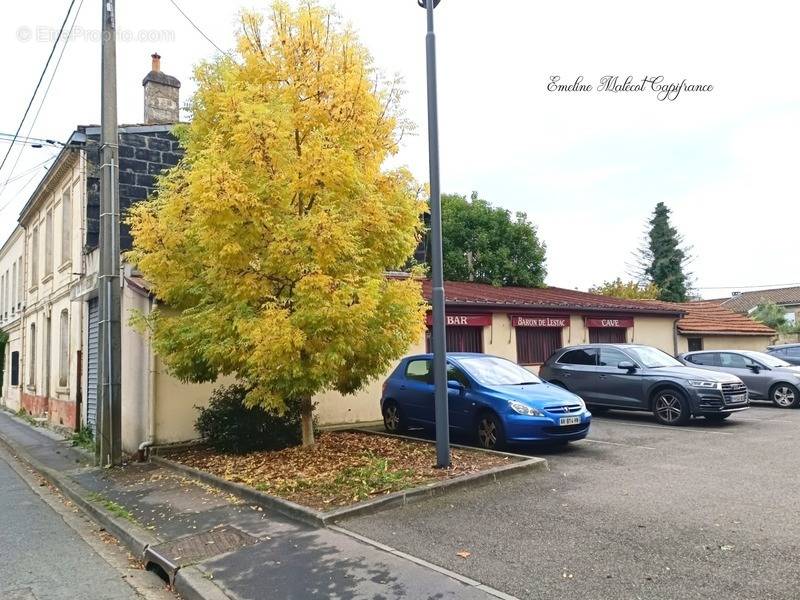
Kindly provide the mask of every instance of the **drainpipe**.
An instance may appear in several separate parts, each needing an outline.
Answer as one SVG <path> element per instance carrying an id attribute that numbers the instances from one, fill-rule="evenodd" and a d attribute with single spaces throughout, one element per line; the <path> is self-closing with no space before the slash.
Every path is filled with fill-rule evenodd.
<path id="1" fill-rule="evenodd" d="M 155 407 L 156 385 L 156 354 L 154 351 L 152 334 L 148 339 L 148 409 L 146 441 L 142 442 L 139 446 L 138 458 L 140 462 L 145 461 L 149 454 L 149 448 L 154 445 L 155 431 Z M 151 313 L 156 309 L 157 302 L 154 297 L 151 301 Z"/>
<path id="2" fill-rule="evenodd" d="M 678 353 L 678 322 L 680 319 L 680 317 L 674 320 L 673 327 L 673 337 L 674 353 L 673 355 L 677 357 Z"/>

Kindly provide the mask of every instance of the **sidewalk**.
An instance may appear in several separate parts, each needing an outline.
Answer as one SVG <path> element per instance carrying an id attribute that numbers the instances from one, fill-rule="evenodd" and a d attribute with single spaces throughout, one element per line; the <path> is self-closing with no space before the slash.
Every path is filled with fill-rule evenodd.
<path id="1" fill-rule="evenodd" d="M 137 555 L 147 557 L 177 568 L 176 588 L 185 598 L 261 600 L 266 599 L 409 599 L 426 598 L 472 600 L 511 597 L 337 527 L 317 528 L 291 520 L 228 493 L 155 464 L 137 463 L 107 471 L 90 467 L 86 454 L 49 432 L 37 429 L 10 415 L 0 411 L 0 441 L 13 448 L 19 456 L 72 497 L 79 495 L 78 503 L 125 543 Z"/>

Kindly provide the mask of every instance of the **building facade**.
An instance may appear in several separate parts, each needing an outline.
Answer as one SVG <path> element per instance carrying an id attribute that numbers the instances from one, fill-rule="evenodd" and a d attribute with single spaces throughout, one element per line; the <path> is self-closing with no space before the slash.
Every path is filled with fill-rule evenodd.
<path id="1" fill-rule="evenodd" d="M 21 410 L 58 428 L 72 431 L 82 426 L 96 429 L 99 355 L 97 286 L 100 201 L 100 127 L 78 126 L 18 216 L 20 224 L 0 251 L 0 327 L 10 338 L 1 350 L 6 358 L 0 400 L 9 410 Z M 122 347 L 122 395 L 123 449 L 133 453 L 142 442 L 166 442 L 194 438 L 195 406 L 206 404 L 214 385 L 185 385 L 170 376 L 153 352 L 146 334 L 131 327 L 129 320 L 135 311 L 146 315 L 153 307 L 153 298 L 138 282 L 134 270 L 121 259 Z M 130 206 L 154 193 L 157 176 L 178 163 L 183 151 L 171 131 L 179 117 L 178 80 L 160 72 L 160 56 L 153 55 L 152 69 L 144 79 L 144 123 L 119 127 L 119 197 L 121 214 L 120 245 L 123 253 L 132 246 L 124 215 Z"/>
<path id="2" fill-rule="evenodd" d="M 22 313 L 21 329 L 23 360 L 20 407 L 30 414 L 47 418 L 50 424 L 74 430 L 80 421 L 81 378 L 80 319 L 70 301 L 70 289 L 82 266 L 81 243 L 82 208 L 85 204 L 85 158 L 81 153 L 64 148 L 19 215 L 19 225 L 23 232 L 26 270 L 23 275 L 25 307 Z"/>
<path id="3" fill-rule="evenodd" d="M 674 356 L 680 345 L 677 324 L 684 314 L 682 307 L 669 303 L 620 299 L 558 288 L 500 288 L 489 285 L 464 282 L 445 282 L 447 351 L 462 352 L 481 352 L 503 357 L 522 365 L 535 373 L 552 352 L 564 346 L 589 343 L 639 343 L 655 346 Z M 334 391 L 315 396 L 317 414 L 320 424 L 338 424 L 376 421 L 381 419 L 379 401 L 383 381 L 394 367 L 354 394 L 345 396 Z M 408 354 L 429 352 L 429 330 L 410 350 Z M 423 294 L 429 302 L 431 297 L 430 281 L 424 281 Z"/>
<path id="4" fill-rule="evenodd" d="M 22 314 L 25 296 L 24 287 L 24 231 L 17 226 L 0 250 L 0 329 L 5 335 L 5 342 L 2 347 L 3 371 L 0 375 L 0 404 L 8 409 L 16 411 L 21 407 L 22 378 L 24 363 L 22 324 Z"/>

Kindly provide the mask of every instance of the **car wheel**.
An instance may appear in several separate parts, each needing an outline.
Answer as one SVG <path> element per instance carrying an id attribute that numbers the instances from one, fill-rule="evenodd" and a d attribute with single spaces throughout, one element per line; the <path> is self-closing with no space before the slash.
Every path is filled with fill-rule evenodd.
<path id="1" fill-rule="evenodd" d="M 407 429 L 407 424 L 402 412 L 397 404 L 394 400 L 388 400 L 384 403 L 383 412 L 383 418 L 385 430 L 389 433 L 404 433 Z"/>
<path id="2" fill-rule="evenodd" d="M 732 413 L 722 413 L 718 414 L 708 414 L 704 416 L 706 420 L 714 422 L 720 422 L 730 417 Z"/>
<path id="3" fill-rule="evenodd" d="M 494 413 L 484 412 L 479 416 L 477 424 L 477 441 L 479 446 L 486 449 L 495 450 L 499 450 L 505 447 L 505 436 L 502 425 L 498 417 Z"/>
<path id="4" fill-rule="evenodd" d="M 668 425 L 682 425 L 688 422 L 690 417 L 690 413 L 688 405 L 682 394 L 678 391 L 674 389 L 669 388 L 659 391 L 653 399 L 653 414 L 660 423 Z"/>
<path id="5" fill-rule="evenodd" d="M 800 403 L 800 391 L 793 385 L 786 383 L 778 383 L 770 391 L 770 398 L 775 405 L 780 408 L 796 408 Z"/>

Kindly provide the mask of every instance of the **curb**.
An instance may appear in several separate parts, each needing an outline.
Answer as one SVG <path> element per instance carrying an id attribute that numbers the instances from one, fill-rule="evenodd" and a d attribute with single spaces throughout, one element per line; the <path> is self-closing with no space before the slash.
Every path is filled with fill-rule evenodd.
<path id="1" fill-rule="evenodd" d="M 145 529 L 124 519 L 113 515 L 105 509 L 91 501 L 84 495 L 85 490 L 66 477 L 42 464 L 25 450 L 18 447 L 2 433 L 0 433 L 0 442 L 11 454 L 36 472 L 52 485 L 58 489 L 96 522 L 117 539 L 138 559 L 142 560 L 146 549 L 151 545 L 155 545 L 163 541 Z M 187 566 L 178 570 L 175 578 L 174 587 L 185 600 L 230 600 L 229 596 L 223 593 L 221 589 L 203 576 L 202 572 L 194 566 Z"/>
<path id="2" fill-rule="evenodd" d="M 207 472 L 153 454 L 149 457 L 151 462 L 195 478 L 207 484 L 215 486 L 229 493 L 239 495 L 254 503 L 271 509 L 283 515 L 315 527 L 326 527 L 325 514 L 292 502 L 261 492 L 243 484 L 229 481 Z"/>
<path id="3" fill-rule="evenodd" d="M 458 573 L 407 553 L 362 535 L 341 527 L 331 524 L 330 529 L 338 533 L 342 534 L 393 555 L 402 558 L 425 568 L 429 569 L 458 581 L 467 586 L 473 587 L 502 600 L 518 600 L 517 598 Z"/>
<path id="4" fill-rule="evenodd" d="M 223 592 L 220 588 L 209 579 L 205 575 L 200 569 L 192 565 L 179 568 L 174 579 L 173 586 L 174 590 L 180 595 L 183 600 L 231 600 L 231 597 Z"/>
<path id="5" fill-rule="evenodd" d="M 193 477 L 231 493 L 239 495 L 262 506 L 270 508 L 283 515 L 316 527 L 327 527 L 343 519 L 374 513 L 392 507 L 401 506 L 417 501 L 441 495 L 453 490 L 476 484 L 492 482 L 525 471 L 550 470 L 546 459 L 493 451 L 486 451 L 494 454 L 517 459 L 515 463 L 491 468 L 487 470 L 427 484 L 363 501 L 350 506 L 324 512 L 311 509 L 296 503 L 262 492 L 243 484 L 229 481 L 218 476 L 156 455 L 151 455 L 150 460 L 155 463 Z M 458 448 L 476 450 L 467 446 L 452 445 Z M 376 432 L 368 432 L 377 435 L 389 435 Z M 415 441 L 420 441 L 415 438 L 404 438 Z"/>

